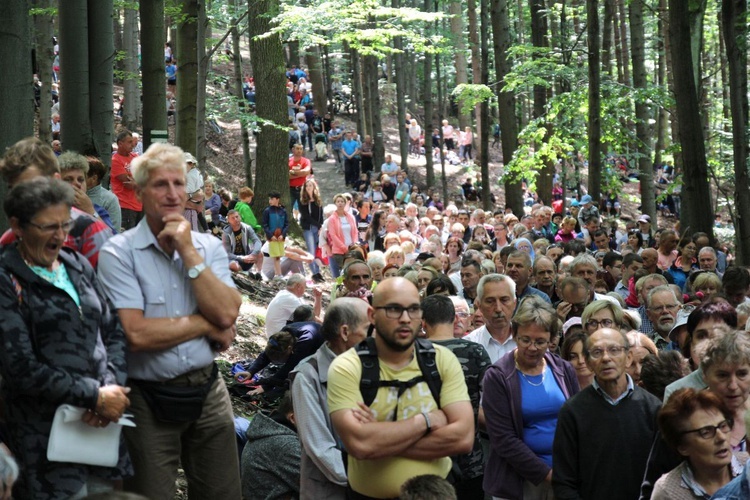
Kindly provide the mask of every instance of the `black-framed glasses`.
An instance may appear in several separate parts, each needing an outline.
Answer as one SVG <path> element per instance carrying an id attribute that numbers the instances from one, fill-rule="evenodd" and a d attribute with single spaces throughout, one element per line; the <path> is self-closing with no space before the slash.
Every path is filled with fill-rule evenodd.
<path id="1" fill-rule="evenodd" d="M 75 223 L 75 219 L 70 219 L 62 223 L 53 223 L 41 225 L 30 221 L 29 220 L 28 224 L 38 229 L 42 232 L 48 234 L 52 234 L 60 230 L 67 233 L 71 230 Z"/>
<path id="2" fill-rule="evenodd" d="M 606 318 L 605 319 L 599 320 L 592 319 L 587 321 L 586 326 L 589 330 L 595 330 L 599 328 L 612 328 L 615 324 L 614 320 Z"/>
<path id="3" fill-rule="evenodd" d="M 529 348 L 532 344 L 538 349 L 546 349 L 550 342 L 547 340 L 538 339 L 534 341 L 527 337 L 519 337 L 515 339 L 517 344 L 518 345 L 524 348 Z"/>
<path id="4" fill-rule="evenodd" d="M 731 430 L 733 426 L 733 419 L 727 419 L 714 426 L 710 425 L 706 426 L 696 429 L 689 430 L 681 432 L 680 435 L 685 435 L 691 433 L 696 433 L 703 439 L 711 439 L 715 437 L 717 430 L 721 430 L 724 434 L 728 434 Z"/>
<path id="5" fill-rule="evenodd" d="M 407 313 L 410 319 L 421 319 L 423 315 L 422 306 L 416 305 L 405 307 L 398 305 L 387 305 L 385 306 L 374 306 L 373 309 L 379 310 L 384 310 L 387 318 L 394 319 L 400 319 L 405 311 Z"/>
<path id="6" fill-rule="evenodd" d="M 589 351 L 589 355 L 591 359 L 599 359 L 603 356 L 605 352 L 611 357 L 616 357 L 628 350 L 623 346 L 610 346 L 605 349 L 599 348 L 593 349 Z"/>

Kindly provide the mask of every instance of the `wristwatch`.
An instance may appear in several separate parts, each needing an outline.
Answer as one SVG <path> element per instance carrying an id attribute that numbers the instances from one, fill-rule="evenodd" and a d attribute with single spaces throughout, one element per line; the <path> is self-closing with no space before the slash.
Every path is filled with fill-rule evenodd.
<path id="1" fill-rule="evenodd" d="M 427 412 L 423 412 L 421 413 L 425 420 L 426 424 L 426 429 L 425 434 L 429 434 L 430 433 L 432 429 L 431 422 L 430 420 Z"/>
<path id="2" fill-rule="evenodd" d="M 189 278 L 192 279 L 196 279 L 203 271 L 207 269 L 205 262 L 201 262 L 201 263 L 188 269 L 187 273 Z"/>

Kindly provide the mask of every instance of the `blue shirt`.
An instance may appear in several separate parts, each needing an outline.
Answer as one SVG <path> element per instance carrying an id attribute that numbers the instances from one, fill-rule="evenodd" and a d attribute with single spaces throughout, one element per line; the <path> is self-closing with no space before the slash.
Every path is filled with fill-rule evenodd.
<path id="1" fill-rule="evenodd" d="M 349 139 L 351 140 L 344 140 L 342 143 L 342 148 L 344 152 L 348 155 L 352 155 L 355 151 L 357 151 L 359 143 L 355 140 L 353 139 Z"/>
<path id="2" fill-rule="evenodd" d="M 552 450 L 554 437 L 557 424 L 557 415 L 565 401 L 565 397 L 554 376 L 549 366 L 545 365 L 544 374 L 532 376 L 519 372 L 518 377 L 521 390 L 521 406 L 523 421 L 523 439 L 525 444 L 542 460 L 550 467 L 552 467 Z"/>

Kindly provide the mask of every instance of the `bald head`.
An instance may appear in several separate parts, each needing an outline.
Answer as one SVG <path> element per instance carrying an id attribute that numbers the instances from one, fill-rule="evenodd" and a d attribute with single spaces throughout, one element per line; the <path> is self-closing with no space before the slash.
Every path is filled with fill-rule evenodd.
<path id="1" fill-rule="evenodd" d="M 416 286 L 410 281 L 401 277 L 395 277 L 386 279 L 380 282 L 373 293 L 373 306 L 377 307 L 382 306 L 390 301 L 395 295 L 404 296 L 409 296 L 419 302 L 419 292 Z"/>

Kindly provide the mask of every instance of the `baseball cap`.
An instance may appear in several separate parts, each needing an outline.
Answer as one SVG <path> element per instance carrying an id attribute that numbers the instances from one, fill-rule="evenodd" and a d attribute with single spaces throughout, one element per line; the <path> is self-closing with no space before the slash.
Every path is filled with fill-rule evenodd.
<path id="1" fill-rule="evenodd" d="M 564 323 L 562 328 L 563 334 L 564 337 L 568 332 L 571 327 L 578 325 L 578 326 L 582 326 L 582 321 L 581 317 L 576 316 L 569 319 Z"/>
<path id="2" fill-rule="evenodd" d="M 640 216 L 638 220 L 639 223 L 650 223 L 651 221 L 650 215 L 644 214 Z"/>
<path id="3" fill-rule="evenodd" d="M 184 152 L 184 160 L 186 163 L 190 163 L 197 164 L 197 160 L 195 158 L 192 154 L 188 152 Z"/>
<path id="4" fill-rule="evenodd" d="M 581 198 L 581 202 L 582 204 L 593 203 L 593 198 L 589 195 L 585 195 Z"/>
<path id="5" fill-rule="evenodd" d="M 673 327 L 670 331 L 668 335 L 670 340 L 674 340 L 674 334 L 676 334 L 680 327 L 687 324 L 688 318 L 693 309 L 693 308 L 684 308 L 679 310 L 677 314 L 675 319 L 675 323 Z"/>
<path id="6" fill-rule="evenodd" d="M 573 199 L 571 202 L 571 206 L 574 207 L 579 207 L 580 205 L 579 201 L 577 199 Z"/>

